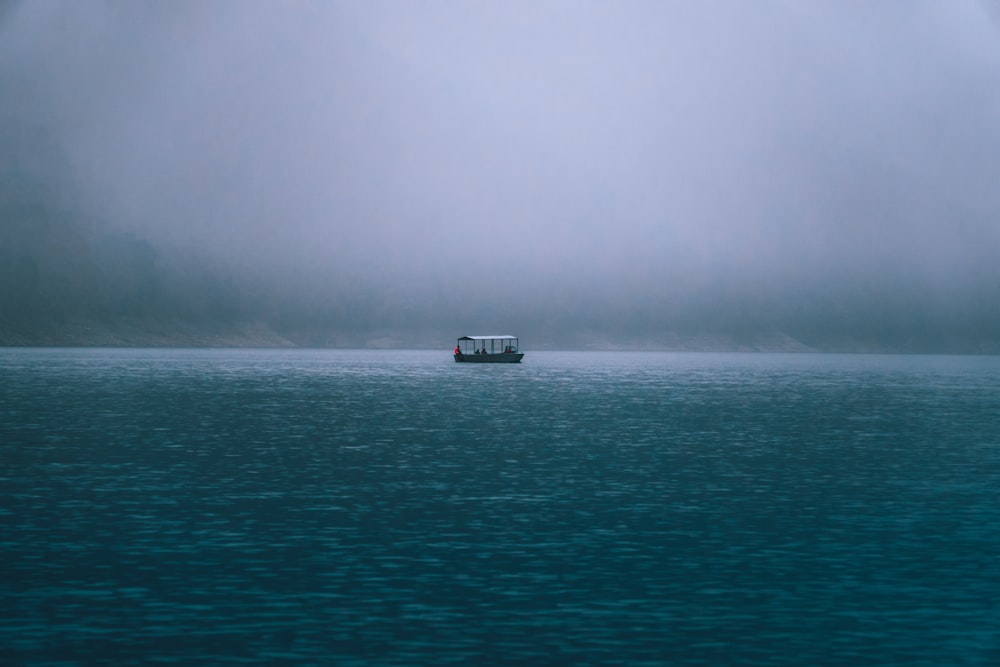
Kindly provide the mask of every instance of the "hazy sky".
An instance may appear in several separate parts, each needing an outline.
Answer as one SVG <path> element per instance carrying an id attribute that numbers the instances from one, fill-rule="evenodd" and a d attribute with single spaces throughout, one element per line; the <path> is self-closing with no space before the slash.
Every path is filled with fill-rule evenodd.
<path id="1" fill-rule="evenodd" d="M 1000 295 L 992 268 L 1000 259 L 1000 41 L 998 3 L 990 1 L 772 2 L 91 2 L 34 0 L 0 6 L 0 68 L 6 117 L 46 138 L 46 150 L 22 155 L 19 168 L 57 179 L 66 198 L 102 224 L 133 231 L 161 247 L 194 247 L 232 263 L 307 280 L 351 279 L 393 286 L 557 296 L 579 288 L 665 307 L 709 284 L 784 294 L 843 283 L 878 301 L 908 284 L 938 292 L 935 304 L 977 290 Z"/>

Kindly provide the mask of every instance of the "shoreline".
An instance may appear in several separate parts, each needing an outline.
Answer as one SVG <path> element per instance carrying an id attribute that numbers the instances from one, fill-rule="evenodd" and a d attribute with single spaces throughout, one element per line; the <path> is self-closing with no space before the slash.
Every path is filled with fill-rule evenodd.
<path id="1" fill-rule="evenodd" d="M 230 348 L 401 349 L 428 350 L 450 348 L 454 334 L 426 331 L 403 334 L 396 331 L 338 331 L 307 329 L 278 331 L 267 322 L 216 322 L 196 323 L 178 320 L 160 321 L 137 319 L 120 319 L 112 321 L 75 320 L 39 323 L 11 323 L 0 321 L 0 347 L 111 348 Z M 680 333 L 669 331 L 628 338 L 595 332 L 576 332 L 572 335 L 535 334 L 528 332 L 521 337 L 536 351 L 679 352 L 893 354 L 1000 355 L 1000 341 L 951 341 L 941 344 L 913 341 L 888 342 L 863 340 L 840 340 L 812 346 L 782 332 L 775 331 L 739 336 L 717 333 Z"/>

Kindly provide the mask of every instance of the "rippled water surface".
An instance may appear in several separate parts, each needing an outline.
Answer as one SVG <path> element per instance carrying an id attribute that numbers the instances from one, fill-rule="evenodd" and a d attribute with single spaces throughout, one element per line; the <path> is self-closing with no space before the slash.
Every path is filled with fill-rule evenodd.
<path id="1" fill-rule="evenodd" d="M 552 664 L 1000 664 L 1000 358 L 529 352 L 521 365 L 456 365 L 445 352 L 321 351 L 73 350 L 1 349 L 0 360 L 0 656 L 1 664 L 254 663 L 373 665 L 521 663 Z"/>

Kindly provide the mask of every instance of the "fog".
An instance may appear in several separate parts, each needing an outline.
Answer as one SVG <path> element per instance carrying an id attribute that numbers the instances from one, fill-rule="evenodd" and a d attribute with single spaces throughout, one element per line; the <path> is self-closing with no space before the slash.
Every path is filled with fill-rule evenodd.
<path id="1" fill-rule="evenodd" d="M 178 344 L 441 345 L 465 333 L 515 333 L 524 346 L 1000 352 L 1000 13 L 995 2 L 366 2 L 31 2 L 0 3 L 0 343 Z"/>

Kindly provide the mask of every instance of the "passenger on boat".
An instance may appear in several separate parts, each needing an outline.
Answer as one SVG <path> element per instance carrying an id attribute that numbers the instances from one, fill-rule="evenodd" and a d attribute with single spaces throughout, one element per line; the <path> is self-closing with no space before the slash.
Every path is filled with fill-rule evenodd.
<path id="1" fill-rule="evenodd" d="M 460 349 L 458 345 L 456 345 L 456 346 L 454 349 L 454 354 L 456 355 L 460 355 Z"/>

